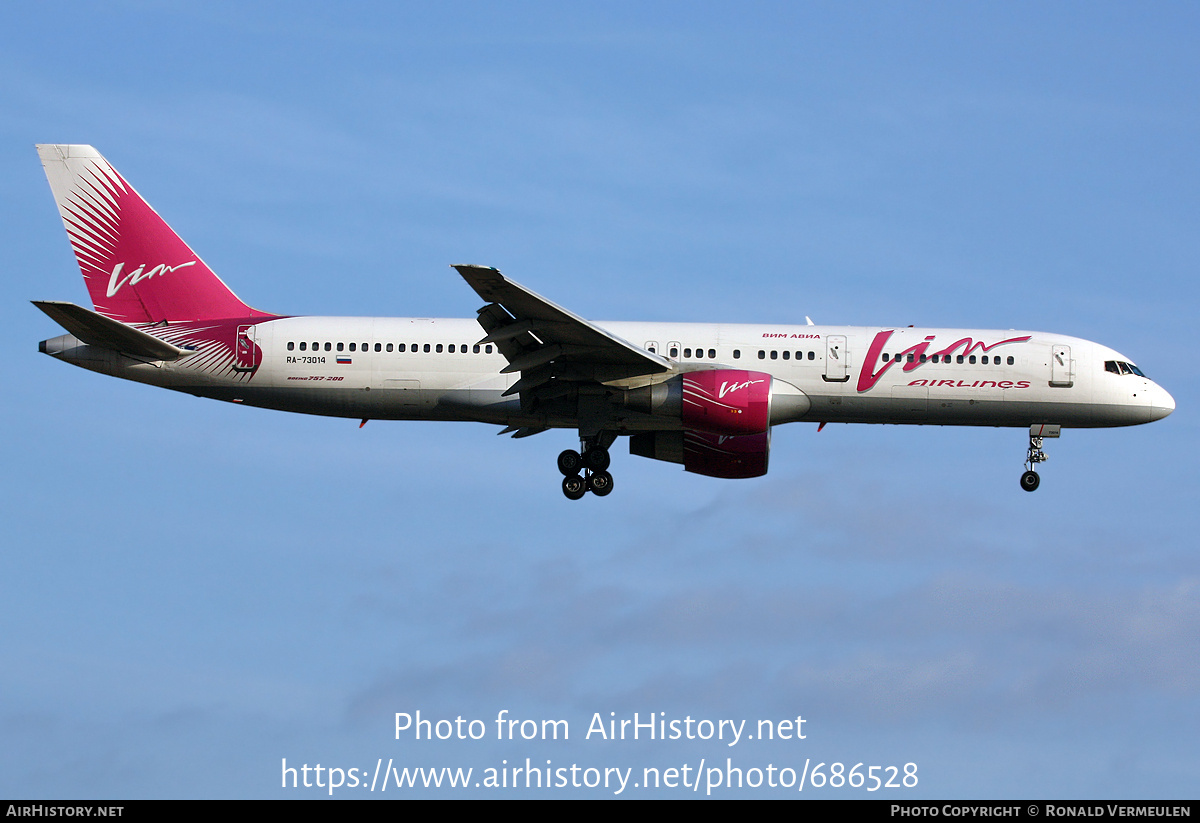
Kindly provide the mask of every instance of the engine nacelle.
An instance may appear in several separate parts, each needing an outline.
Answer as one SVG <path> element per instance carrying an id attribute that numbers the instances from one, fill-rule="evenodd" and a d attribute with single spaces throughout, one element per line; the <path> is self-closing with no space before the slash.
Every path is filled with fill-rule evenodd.
<path id="1" fill-rule="evenodd" d="M 625 391 L 624 402 L 629 407 L 653 415 L 678 419 L 685 429 L 725 435 L 745 435 L 765 432 L 771 424 L 794 419 L 808 410 L 808 398 L 796 388 L 765 373 L 733 369 L 715 369 L 683 373 L 661 383 Z M 784 413 L 784 419 L 773 419 L 773 407 L 781 395 L 783 399 L 780 411 Z M 802 405 L 803 409 L 797 409 L 797 400 Z"/>
<path id="2" fill-rule="evenodd" d="M 718 478 L 735 479 L 758 477 L 767 474 L 770 442 L 770 429 L 761 433 L 748 435 L 720 435 L 694 431 L 661 431 L 633 435 L 630 439 L 630 452 L 634 455 L 683 464 L 685 471 Z"/>
<path id="3" fill-rule="evenodd" d="M 685 428 L 693 431 L 727 435 L 748 435 L 765 433 L 770 425 L 772 393 L 772 378 L 769 374 L 739 370 L 720 369 L 685 373 L 681 376 L 683 388 L 681 419 Z"/>

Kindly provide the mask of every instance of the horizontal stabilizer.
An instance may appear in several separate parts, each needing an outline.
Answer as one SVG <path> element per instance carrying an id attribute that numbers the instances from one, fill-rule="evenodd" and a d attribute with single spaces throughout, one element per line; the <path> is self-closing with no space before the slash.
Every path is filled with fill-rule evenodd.
<path id="1" fill-rule="evenodd" d="M 147 333 L 69 302 L 57 301 L 31 301 L 41 310 L 70 333 L 84 343 L 151 360 L 173 361 L 191 353 Z"/>

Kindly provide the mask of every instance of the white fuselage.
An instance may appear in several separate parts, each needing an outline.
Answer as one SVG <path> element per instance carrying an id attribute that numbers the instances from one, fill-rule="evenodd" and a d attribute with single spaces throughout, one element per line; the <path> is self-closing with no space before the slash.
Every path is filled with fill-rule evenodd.
<path id="1" fill-rule="evenodd" d="M 361 419 L 477 421 L 498 424 L 518 439 L 554 428 L 577 429 L 582 450 L 564 450 L 556 460 L 568 499 L 612 492 L 609 449 L 618 437 L 627 434 L 632 455 L 683 464 L 685 471 L 730 480 L 767 474 L 772 426 L 796 421 L 1029 427 L 1029 445 L 1021 488 L 1033 492 L 1040 482 L 1033 467 L 1046 460 L 1041 441 L 1067 427 L 1125 426 L 1149 422 L 1170 415 L 1175 401 L 1118 352 L 1085 340 L 1036 332 L 797 325 L 735 325 L 589 321 L 484 265 L 456 263 L 453 267 L 482 302 L 475 319 L 284 317 L 260 311 L 242 302 L 91 145 L 43 144 L 37 150 L 94 309 L 51 299 L 33 303 L 69 333 L 40 343 L 40 351 L 84 368 L 210 398 L 287 411 Z"/>
<path id="2" fill-rule="evenodd" d="M 1130 426 L 1166 417 L 1175 406 L 1169 394 L 1146 376 L 1106 371 L 1106 363 L 1129 361 L 1113 350 L 1086 340 L 1039 332 L 835 326 L 730 325 L 600 321 L 596 324 L 630 343 L 668 358 L 681 371 L 727 368 L 766 373 L 802 392 L 811 402 L 804 414 L 789 419 L 823 422 L 1017 426 L 1046 423 L 1070 427 Z M 201 351 L 173 362 L 149 363 L 80 343 L 68 334 L 45 343 L 47 353 L 94 370 L 207 397 L 296 412 L 356 418 L 424 420 L 468 420 L 514 426 L 575 427 L 579 422 L 570 411 L 523 412 L 517 396 L 502 396 L 521 375 L 501 373 L 508 362 L 492 344 L 478 344 L 482 330 L 473 319 L 290 317 L 256 323 L 251 332 L 257 348 L 252 370 L 239 371 Z M 632 416 L 612 424 L 620 432 L 678 428 L 677 421 Z M 613 390 L 636 388 L 653 378 L 603 380 Z M 170 340 L 170 329 L 155 328 L 156 333 Z"/>

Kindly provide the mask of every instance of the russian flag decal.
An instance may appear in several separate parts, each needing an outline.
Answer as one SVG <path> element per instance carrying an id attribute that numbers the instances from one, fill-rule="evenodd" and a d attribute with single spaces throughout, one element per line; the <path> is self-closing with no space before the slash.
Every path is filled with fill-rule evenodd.
<path id="1" fill-rule="evenodd" d="M 336 360 L 337 364 L 341 365 L 343 364 L 348 365 L 352 363 L 351 357 L 337 356 Z"/>

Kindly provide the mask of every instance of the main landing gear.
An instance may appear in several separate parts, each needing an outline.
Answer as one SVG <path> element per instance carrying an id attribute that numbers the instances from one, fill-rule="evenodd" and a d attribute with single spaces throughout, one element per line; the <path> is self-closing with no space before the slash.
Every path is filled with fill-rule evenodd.
<path id="1" fill-rule="evenodd" d="M 608 448 L 615 436 L 604 446 L 600 437 L 582 439 L 582 453 L 572 450 L 563 451 L 558 457 L 557 464 L 560 471 L 564 476 L 562 487 L 563 493 L 570 500 L 579 500 L 589 491 L 600 497 L 608 495 L 613 490 L 613 477 L 607 470 L 610 464 L 610 457 Z"/>
<path id="2" fill-rule="evenodd" d="M 1034 434 L 1033 430 L 1041 427 L 1033 427 L 1030 434 L 1029 443 L 1025 465 L 1025 470 L 1020 479 L 1021 488 L 1029 493 L 1034 491 L 1040 486 L 1040 476 L 1034 469 L 1035 465 L 1044 462 L 1049 458 L 1042 449 L 1043 438 L 1041 434 Z M 1046 436 L 1058 436 L 1056 434 Z"/>

